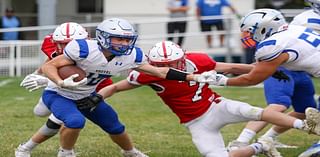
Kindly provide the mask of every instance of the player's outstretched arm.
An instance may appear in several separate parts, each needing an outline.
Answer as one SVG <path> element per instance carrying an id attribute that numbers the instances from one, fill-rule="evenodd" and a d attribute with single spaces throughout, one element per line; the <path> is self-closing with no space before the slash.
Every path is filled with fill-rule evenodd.
<path id="1" fill-rule="evenodd" d="M 124 91 L 136 88 L 136 87 L 140 87 L 139 86 L 133 85 L 129 83 L 126 79 L 120 81 L 105 87 L 101 89 L 98 93 L 99 94 L 104 98 L 104 99 L 109 97 L 118 92 L 123 91 Z"/>
<path id="2" fill-rule="evenodd" d="M 274 74 L 279 66 L 282 64 L 281 59 L 273 59 L 275 60 L 267 61 L 261 61 L 256 63 L 254 67 L 248 74 L 244 74 L 236 77 L 230 78 L 228 79 L 227 84 L 229 86 L 244 86 L 255 85 L 262 82 L 263 81 Z"/>
<path id="3" fill-rule="evenodd" d="M 202 79 L 198 79 L 200 78 L 198 74 L 188 74 L 184 72 L 180 71 L 176 69 L 165 67 L 156 67 L 149 64 L 143 64 L 138 67 L 134 69 L 140 72 L 143 72 L 147 74 L 155 76 L 161 78 L 171 80 L 190 81 L 194 81 L 201 82 Z"/>
<path id="4" fill-rule="evenodd" d="M 254 67 L 254 65 L 252 64 L 248 64 L 232 63 L 216 62 L 216 66 L 214 70 L 218 72 L 221 72 L 231 74 L 242 74 L 249 73 Z"/>

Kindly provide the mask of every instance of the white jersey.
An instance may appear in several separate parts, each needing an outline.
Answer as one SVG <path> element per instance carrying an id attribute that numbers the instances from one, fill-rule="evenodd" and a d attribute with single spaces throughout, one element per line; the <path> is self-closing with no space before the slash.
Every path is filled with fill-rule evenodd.
<path id="1" fill-rule="evenodd" d="M 320 15 L 316 13 L 311 9 L 303 12 L 294 17 L 294 18 L 290 24 L 297 25 L 299 25 L 314 29 L 316 31 L 319 33 L 320 33 Z"/>
<path id="2" fill-rule="evenodd" d="M 54 83 L 50 81 L 46 89 L 49 90 L 57 91 L 59 95 L 75 100 L 77 100 L 88 96 L 95 91 L 97 84 L 105 78 L 107 78 L 126 70 L 138 67 L 138 66 L 147 62 L 145 56 L 140 48 L 135 47 L 132 51 L 130 55 L 115 56 L 110 62 L 106 59 L 95 40 L 87 40 L 83 39 L 81 40 L 74 40 L 69 43 L 65 48 L 64 52 L 64 56 L 74 61 L 77 66 L 78 66 L 86 72 L 87 84 L 74 89 L 60 88 Z"/>
<path id="3" fill-rule="evenodd" d="M 312 30 L 312 29 L 301 26 L 295 25 L 289 25 L 287 30 L 284 30 L 279 32 L 260 42 L 257 46 L 256 50 L 255 57 L 257 61 L 269 61 L 274 59 L 282 53 L 288 53 L 289 57 L 288 61 L 281 65 L 289 70 L 298 71 L 305 71 L 315 76 L 316 77 L 320 77 L 320 38 L 319 34 Z"/>

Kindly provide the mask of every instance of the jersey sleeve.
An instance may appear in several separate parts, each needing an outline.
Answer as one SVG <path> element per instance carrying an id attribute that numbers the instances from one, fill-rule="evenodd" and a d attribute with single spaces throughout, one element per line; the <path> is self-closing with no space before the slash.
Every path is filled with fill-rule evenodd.
<path id="1" fill-rule="evenodd" d="M 42 44 L 41 47 L 42 52 L 47 56 L 48 56 L 48 57 L 50 60 L 58 55 L 56 52 L 56 45 L 52 40 L 52 35 L 47 35 L 44 39 Z"/>
<path id="2" fill-rule="evenodd" d="M 135 64 L 138 64 L 139 65 L 147 63 L 146 55 L 144 54 L 141 48 L 136 47 L 135 49 L 136 53 L 135 60 Z"/>
<path id="3" fill-rule="evenodd" d="M 297 15 L 297 17 L 296 15 L 290 23 L 292 25 L 302 25 L 300 26 L 305 25 L 306 27 L 306 22 L 303 21 L 305 21 L 304 18 L 306 18 L 299 15 Z"/>
<path id="4" fill-rule="evenodd" d="M 285 43 L 281 43 L 277 40 L 273 39 L 269 40 L 267 40 L 260 42 L 257 46 L 255 55 L 255 59 L 258 61 L 270 61 L 276 58 L 283 52 Z"/>
<path id="5" fill-rule="evenodd" d="M 197 67 L 198 71 L 195 73 L 201 73 L 207 71 L 209 71 L 215 69 L 216 65 L 216 62 L 209 56 L 205 53 L 193 52 L 188 52 L 187 54 L 186 52 L 187 59 L 191 60 Z"/>
<path id="6" fill-rule="evenodd" d="M 156 82 L 160 82 L 158 81 L 164 80 L 164 79 L 153 76 L 138 72 L 139 71 L 132 70 L 134 71 L 131 71 L 127 78 L 127 80 L 130 84 L 137 85 L 146 85 Z"/>
<path id="7" fill-rule="evenodd" d="M 86 40 L 87 39 L 81 39 L 77 40 L 73 40 L 67 44 L 67 45 L 64 49 L 64 56 L 74 61 L 81 60 L 87 57 L 89 53 L 89 49 L 88 44 Z"/>

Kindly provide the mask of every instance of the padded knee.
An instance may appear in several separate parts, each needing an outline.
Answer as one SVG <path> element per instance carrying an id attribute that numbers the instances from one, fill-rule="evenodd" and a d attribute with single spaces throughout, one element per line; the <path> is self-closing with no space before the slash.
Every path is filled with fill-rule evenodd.
<path id="1" fill-rule="evenodd" d="M 46 126 L 51 129 L 60 129 L 61 125 L 56 123 L 49 119 L 48 119 L 46 123 Z"/>
<path id="2" fill-rule="evenodd" d="M 84 117 L 83 116 L 75 115 L 69 115 L 64 122 L 64 125 L 68 128 L 78 129 L 82 129 L 85 125 L 85 121 L 86 121 Z"/>
<path id="3" fill-rule="evenodd" d="M 40 128 L 39 131 L 42 135 L 50 137 L 53 136 L 58 133 L 61 126 L 57 124 L 54 123 L 48 119 L 47 123 Z"/>

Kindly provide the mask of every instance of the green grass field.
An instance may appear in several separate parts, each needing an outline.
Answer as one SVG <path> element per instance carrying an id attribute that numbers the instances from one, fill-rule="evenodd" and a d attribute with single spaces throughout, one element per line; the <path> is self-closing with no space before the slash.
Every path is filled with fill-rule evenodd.
<path id="1" fill-rule="evenodd" d="M 149 87 L 142 87 L 129 91 L 119 93 L 107 100 L 115 109 L 119 114 L 121 121 L 126 124 L 127 130 L 135 143 L 136 147 L 147 153 L 150 157 L 201 157 L 192 143 L 191 138 L 184 126 L 179 124 L 179 120 L 161 101 Z M 0 115 L 0 157 L 14 157 L 14 150 L 20 143 L 29 139 L 46 120 L 46 118 L 40 118 L 33 115 L 33 108 L 42 92 L 38 91 L 31 93 L 19 86 L 19 84 L 22 78 L 0 78 L 0 106 L 1 110 Z M 104 132 L 87 120 L 86 126 L 82 131 L 76 145 L 76 150 L 80 157 L 120 157 L 120 149 L 114 144 Z M 299 146 L 299 149 L 279 149 L 284 157 L 295 157 L 320 138 L 314 135 L 310 135 L 293 129 L 279 137 L 281 142 Z M 259 88 L 219 88 L 215 90 L 225 97 L 242 101 L 259 106 L 264 107 L 265 105 L 263 94 L 263 89 Z M 32 157 L 55 157 L 59 146 L 59 137 L 56 136 L 48 141 L 38 146 L 33 152 Z M 222 130 L 226 143 L 236 138 L 246 123 L 241 123 L 234 125 L 229 125 Z M 320 80 L 315 80 L 316 89 L 320 89 Z"/>

